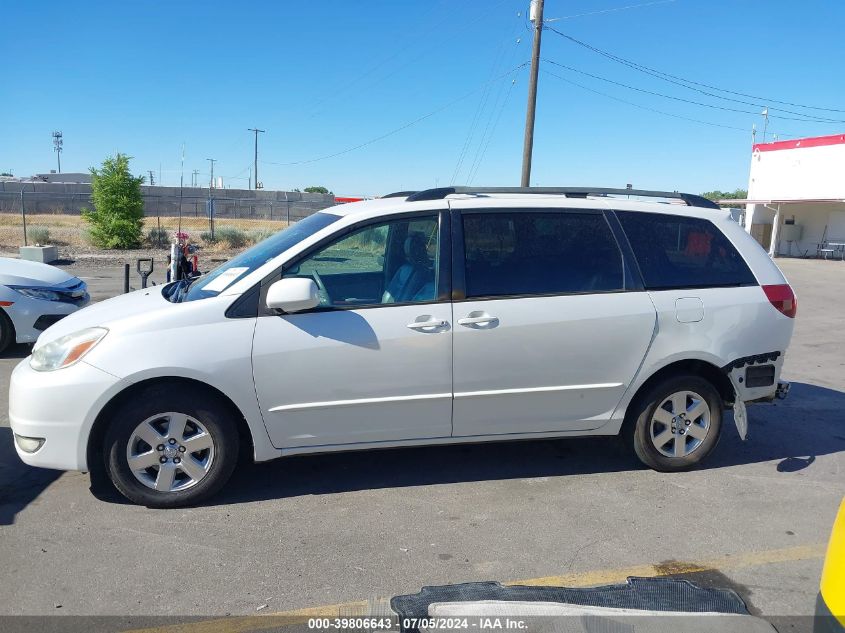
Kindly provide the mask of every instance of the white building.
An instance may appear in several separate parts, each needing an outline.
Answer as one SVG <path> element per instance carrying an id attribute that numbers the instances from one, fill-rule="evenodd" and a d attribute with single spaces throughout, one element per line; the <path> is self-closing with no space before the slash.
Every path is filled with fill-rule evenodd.
<path id="1" fill-rule="evenodd" d="M 806 138 L 753 145 L 745 220 L 745 228 L 774 256 L 818 256 L 839 258 L 845 256 L 845 134 Z"/>

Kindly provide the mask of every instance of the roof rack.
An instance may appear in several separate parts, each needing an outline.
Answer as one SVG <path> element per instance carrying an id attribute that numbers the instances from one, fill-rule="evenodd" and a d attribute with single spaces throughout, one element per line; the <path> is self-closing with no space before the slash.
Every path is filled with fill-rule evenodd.
<path id="1" fill-rule="evenodd" d="M 381 198 L 390 198 L 407 197 L 420 192 L 415 190 L 413 191 L 400 191 L 391 193 L 381 196 Z"/>
<path id="2" fill-rule="evenodd" d="M 593 187 L 476 187 L 456 186 L 429 189 L 413 193 L 406 198 L 408 202 L 442 199 L 449 195 L 456 194 L 497 194 L 518 193 L 525 194 L 562 195 L 572 198 L 585 198 L 590 195 L 601 196 L 613 195 L 664 198 L 681 200 L 688 206 L 721 209 L 719 205 L 712 201 L 699 195 L 675 192 Z"/>

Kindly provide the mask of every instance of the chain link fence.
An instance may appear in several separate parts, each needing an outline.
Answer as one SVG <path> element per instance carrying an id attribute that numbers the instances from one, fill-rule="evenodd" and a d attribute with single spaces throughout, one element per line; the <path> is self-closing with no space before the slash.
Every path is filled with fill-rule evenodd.
<path id="1" fill-rule="evenodd" d="M 250 245 L 321 209 L 335 204 L 332 196 L 302 194 L 298 192 L 258 192 L 247 197 L 232 194 L 228 189 L 198 194 L 196 189 L 180 193 L 178 188 L 165 195 L 150 193 L 146 186 L 143 197 L 145 215 L 142 247 L 151 249 L 168 248 L 179 232 L 187 234 L 190 241 L 207 249 L 239 249 Z M 28 191 L 25 186 L 17 191 L 0 191 L 0 251 L 11 252 L 25 245 L 57 245 L 68 251 L 97 251 L 91 243 L 87 224 L 81 216 L 83 209 L 92 207 L 90 191 Z"/>

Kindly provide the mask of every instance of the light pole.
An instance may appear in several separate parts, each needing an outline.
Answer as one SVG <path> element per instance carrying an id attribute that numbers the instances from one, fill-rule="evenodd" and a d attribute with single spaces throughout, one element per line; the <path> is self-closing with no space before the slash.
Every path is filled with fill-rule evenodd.
<path id="1" fill-rule="evenodd" d="M 60 156 L 63 149 L 63 133 L 60 131 L 54 131 L 52 134 L 53 140 L 54 150 L 57 154 L 57 161 L 58 173 L 61 173 L 61 165 Z"/>
<path id="2" fill-rule="evenodd" d="M 258 133 L 265 133 L 265 130 L 254 128 L 248 128 L 248 131 L 252 131 L 255 133 L 254 156 L 254 187 L 256 190 L 259 188 L 257 160 L 258 154 Z"/>
<path id="3" fill-rule="evenodd" d="M 214 188 L 214 163 L 217 162 L 217 159 L 209 158 L 205 159 L 210 162 L 210 190 Z"/>

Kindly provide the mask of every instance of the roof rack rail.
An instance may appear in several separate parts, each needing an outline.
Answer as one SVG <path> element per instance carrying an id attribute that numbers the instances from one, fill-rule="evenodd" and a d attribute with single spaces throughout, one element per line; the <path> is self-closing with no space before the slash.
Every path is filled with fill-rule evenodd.
<path id="1" fill-rule="evenodd" d="M 585 198 L 590 195 L 603 196 L 614 195 L 665 198 L 682 200 L 687 206 L 691 206 L 717 209 L 721 208 L 718 204 L 702 196 L 686 193 L 629 189 L 624 189 L 593 187 L 477 187 L 455 186 L 428 189 L 414 193 L 407 197 L 407 202 L 442 199 L 449 195 L 456 194 L 487 194 L 512 193 L 558 195 L 575 198 Z"/>
<path id="2" fill-rule="evenodd" d="M 380 197 L 385 199 L 389 198 L 408 197 L 414 194 L 420 193 L 414 189 L 413 191 L 401 191 L 390 193 Z"/>

